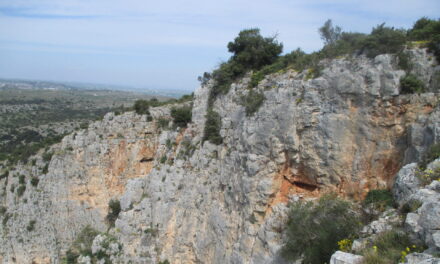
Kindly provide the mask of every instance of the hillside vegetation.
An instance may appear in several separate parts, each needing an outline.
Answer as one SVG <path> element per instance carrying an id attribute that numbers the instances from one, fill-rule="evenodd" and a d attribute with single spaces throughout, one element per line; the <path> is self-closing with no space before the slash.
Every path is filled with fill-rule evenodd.
<path id="1" fill-rule="evenodd" d="M 325 45 L 319 51 L 307 54 L 299 48 L 282 56 L 283 45 L 277 41 L 276 37 L 262 37 L 259 29 L 255 28 L 242 30 L 233 42 L 229 42 L 227 46 L 229 52 L 233 54 L 228 61 L 220 64 L 219 68 L 210 73 L 206 72 L 198 79 L 205 85 L 212 79 L 213 85 L 209 95 L 208 106 L 210 110 L 207 115 L 208 123 L 220 123 L 212 119 L 217 117 L 211 109 L 217 97 L 228 92 L 232 83 L 243 77 L 247 72 L 252 72 L 249 88 L 254 88 L 266 75 L 291 69 L 301 72 L 308 69 L 307 79 L 319 77 L 321 69 L 319 63 L 322 59 L 330 59 L 342 56 L 363 54 L 370 58 L 386 53 L 397 55 L 400 67 L 409 74 L 402 80 L 402 93 L 419 93 L 425 91 L 422 83 L 414 76 L 410 74 L 411 66 L 408 62 L 408 56 L 404 51 L 405 47 L 410 47 L 416 45 L 428 48 L 440 62 L 440 20 L 435 20 L 423 17 L 415 22 L 414 26 L 410 29 L 399 29 L 381 24 L 373 28 L 370 34 L 351 32 L 345 32 L 338 26 L 334 26 L 330 19 L 318 30 Z M 264 99 L 261 94 L 249 93 L 250 98 L 243 98 L 243 103 L 246 107 L 247 116 L 256 112 Z M 218 133 L 211 127 L 205 131 L 204 139 L 216 144 L 220 144 L 222 140 L 218 140 Z M 254 104 L 254 100 L 259 101 Z"/>

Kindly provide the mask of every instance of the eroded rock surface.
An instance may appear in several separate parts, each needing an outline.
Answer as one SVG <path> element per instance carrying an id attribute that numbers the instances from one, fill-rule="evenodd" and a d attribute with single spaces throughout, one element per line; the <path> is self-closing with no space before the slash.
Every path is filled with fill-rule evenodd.
<path id="1" fill-rule="evenodd" d="M 222 118 L 221 134 L 224 143 L 218 146 L 202 141 L 208 95 L 213 83 L 198 89 L 195 93 L 192 124 L 186 129 L 158 130 L 156 124 L 157 118 L 169 115 L 169 108 L 152 109 L 153 122 L 148 122 L 145 116 L 128 113 L 118 116 L 109 113 L 104 120 L 65 138 L 62 143 L 53 147 L 55 154 L 51 159 L 47 174 L 42 175 L 38 167 L 44 164 L 40 159 L 31 167 L 22 166 L 0 181 L 5 187 L 2 198 L 10 218 L 1 228 L 2 233 L 0 251 L 4 263 L 59 263 L 61 257 L 83 227 L 89 225 L 101 231 L 107 231 L 105 219 L 110 198 L 120 199 L 122 211 L 110 232 L 122 246 L 118 261 L 125 263 L 156 263 L 165 260 L 175 263 L 285 263 L 278 253 L 283 243 L 282 231 L 287 211 L 286 203 L 294 197 L 298 199 L 318 196 L 323 192 L 334 191 L 343 196 L 359 199 L 370 189 L 382 188 L 393 185 L 395 175 L 404 164 L 417 161 L 429 145 L 440 140 L 438 95 L 433 93 L 399 95 L 399 80 L 405 73 L 397 68 L 394 56 L 381 54 L 373 60 L 362 57 L 336 59 L 322 62 L 324 69 L 320 77 L 308 79 L 307 71 L 299 73 L 292 70 L 268 76 L 254 89 L 263 93 L 266 99 L 255 114 L 247 116 L 240 97 L 247 95 L 249 78 L 244 78 L 233 85 L 228 93 L 217 98 L 213 106 Z M 431 80 L 440 70 L 433 60 L 429 60 L 425 50 L 417 50 L 413 57 L 431 90 L 438 91 L 438 83 Z M 25 194 L 19 198 L 9 191 L 12 184 L 17 184 L 16 173 L 25 174 L 27 178 L 38 175 L 40 179 L 37 187 L 32 187 L 28 180 Z M 26 231 L 26 225 L 36 219 L 34 231 Z M 435 243 L 436 235 L 430 238 Z"/>

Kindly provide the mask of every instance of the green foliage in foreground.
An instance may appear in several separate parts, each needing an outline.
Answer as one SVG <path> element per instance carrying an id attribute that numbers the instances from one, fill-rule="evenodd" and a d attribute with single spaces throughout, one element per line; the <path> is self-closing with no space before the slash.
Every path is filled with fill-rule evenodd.
<path id="1" fill-rule="evenodd" d="M 338 241 L 354 236 L 360 227 L 359 217 L 352 208 L 352 205 L 348 202 L 340 199 L 333 195 L 323 195 L 316 203 L 312 202 L 304 202 L 302 201 L 291 204 L 286 230 L 286 235 L 287 239 L 282 251 L 283 256 L 290 260 L 296 260 L 303 257 L 303 263 L 317 264 L 328 263 L 330 257 L 338 248 Z"/>
<path id="2" fill-rule="evenodd" d="M 362 264 L 381 264 L 398 263 L 403 262 L 405 256 L 410 253 L 415 252 L 420 252 L 424 250 L 421 245 L 415 245 L 411 244 L 409 239 L 405 232 L 401 230 L 397 229 L 392 229 L 394 230 L 387 231 L 378 235 L 374 241 L 372 246 L 367 248 L 362 251 L 364 258 Z"/>

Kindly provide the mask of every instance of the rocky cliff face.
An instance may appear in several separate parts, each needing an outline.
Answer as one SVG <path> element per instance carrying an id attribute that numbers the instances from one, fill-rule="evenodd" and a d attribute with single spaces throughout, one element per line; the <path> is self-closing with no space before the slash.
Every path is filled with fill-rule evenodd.
<path id="1" fill-rule="evenodd" d="M 0 252 L 4 263 L 59 263 L 60 257 L 83 228 L 89 225 L 100 231 L 107 231 L 106 217 L 109 199 L 120 199 L 122 210 L 113 228 L 109 231 L 123 247 L 113 261 L 124 263 L 157 263 L 166 259 L 174 263 L 283 263 L 278 252 L 282 244 L 282 231 L 288 200 L 319 196 L 323 192 L 334 191 L 344 196 L 359 199 L 369 190 L 392 185 L 396 174 L 403 165 L 417 160 L 430 144 L 440 141 L 438 94 L 399 95 L 399 80 L 405 73 L 396 66 L 395 58 L 391 55 L 381 55 L 372 60 L 363 57 L 343 58 L 322 62 L 324 69 L 320 77 L 308 80 L 307 70 L 301 73 L 291 70 L 266 77 L 255 89 L 262 92 L 266 98 L 260 109 L 252 116 L 247 116 L 240 99 L 249 92 L 248 86 L 249 78 L 244 78 L 232 86 L 228 94 L 217 98 L 213 107 L 222 117 L 221 133 L 224 143 L 218 146 L 202 141 L 208 95 L 212 84 L 201 87 L 195 93 L 192 124 L 186 129 L 169 130 L 157 129 L 156 119 L 170 114 L 166 107 L 151 110 L 155 120 L 148 122 L 144 116 L 128 113 L 118 116 L 109 113 L 104 120 L 65 138 L 62 143 L 53 147 L 54 153 L 46 174 L 41 174 L 42 159 L 38 159 L 35 166 L 20 166 L 0 182 L 4 186 L 2 200 L 6 211 L 2 216 Z M 424 81 L 429 91 L 438 91 L 440 80 L 440 68 L 424 49 L 411 50 L 415 73 Z M 26 179 L 38 176 L 40 180 L 36 188 L 26 181 L 26 190 L 21 197 L 10 191 L 12 185 L 20 186 L 18 174 L 26 175 Z M 35 220 L 33 229 L 27 227 Z"/>

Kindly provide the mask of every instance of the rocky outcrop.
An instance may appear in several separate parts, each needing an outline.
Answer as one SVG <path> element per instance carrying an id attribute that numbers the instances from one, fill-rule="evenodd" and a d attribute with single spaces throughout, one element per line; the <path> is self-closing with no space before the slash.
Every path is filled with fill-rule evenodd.
<path id="1" fill-rule="evenodd" d="M 160 130 L 156 128 L 156 118 L 169 116 L 169 107 L 152 109 L 151 113 L 155 120 L 148 122 L 145 117 L 130 112 L 117 117 L 109 113 L 104 120 L 65 138 L 60 145 L 53 147 L 55 154 L 51 160 L 47 174 L 41 175 L 37 168 L 42 161 L 37 161 L 36 167 L 16 169 L 6 180 L 0 180 L 7 190 L 18 181 L 12 175 L 20 170 L 26 177 L 41 176 L 37 189 L 28 185 L 22 198 L 8 190 L 2 198 L 8 214 L 12 216 L 2 228 L 0 251 L 4 262 L 39 263 L 59 263 L 60 257 L 83 227 L 89 225 L 101 231 L 107 231 L 105 219 L 108 201 L 113 198 L 120 199 L 122 212 L 109 232 L 123 247 L 117 255 L 123 263 L 157 263 L 168 259 L 172 263 L 286 263 L 278 254 L 283 242 L 282 232 L 289 200 L 315 197 L 325 192 L 334 191 L 343 196 L 359 199 L 370 189 L 384 188 L 393 184 L 395 175 L 403 165 L 418 160 L 429 145 L 440 140 L 438 125 L 440 118 L 437 93 L 399 95 L 399 80 L 405 73 L 397 68 L 393 55 L 381 55 L 372 60 L 362 56 L 342 58 L 321 62 L 324 69 L 320 77 L 309 79 L 307 72 L 288 70 L 268 76 L 255 89 L 264 94 L 265 101 L 255 114 L 248 116 L 240 99 L 248 94 L 248 76 L 233 84 L 229 92 L 216 99 L 213 108 L 222 118 L 221 134 L 224 144 L 216 145 L 202 141 L 208 96 L 213 83 L 200 87 L 195 93 L 192 123 L 185 129 Z M 432 81 L 440 69 L 424 50 L 416 50 L 413 57 L 431 90 L 438 89 L 438 83 Z M 26 231 L 26 225 L 32 220 L 36 220 L 34 231 Z"/>
<path id="2" fill-rule="evenodd" d="M 46 163 L 38 156 L 35 165 L 28 168 L 21 166 L 10 172 L 9 177 L 2 182 L 4 189 L 2 196 L 5 211 L 2 222 L 0 254 L 4 263 L 59 263 L 61 256 L 84 227 L 89 226 L 104 232 L 108 227 L 105 220 L 109 200 L 113 198 L 118 199 L 124 193 L 126 184 L 129 179 L 143 176 L 149 173 L 152 168 L 157 146 L 157 135 L 154 122 L 147 122 L 146 117 L 129 113 L 119 116 L 109 114 L 101 121 L 93 123 L 87 130 L 81 130 L 65 137 L 61 143 L 51 148 L 47 153 L 53 153 L 46 174 L 40 169 Z M 17 193 L 17 189 L 20 185 L 17 175 L 25 175 L 25 191 L 21 196 Z M 38 178 L 39 181 L 35 187 L 31 182 L 31 178 Z M 32 230 L 28 225 L 33 222 Z M 12 186 L 16 186 L 14 192 Z"/>
<path id="3" fill-rule="evenodd" d="M 336 251 L 332 256 L 330 260 L 330 264 L 361 264 L 363 259 L 363 257 L 361 256 L 348 253 L 340 251 Z"/>
<path id="4" fill-rule="evenodd" d="M 397 175 L 396 184 L 394 190 L 395 196 L 402 199 L 397 201 L 402 206 L 407 205 L 412 212 L 408 213 L 405 220 L 405 227 L 412 236 L 413 238 L 422 242 L 428 247 L 428 252 L 440 252 L 440 181 L 436 180 L 432 181 L 429 185 L 424 186 L 419 182 L 416 187 L 413 180 L 421 176 L 422 171 L 408 170 L 408 166 L 414 167 L 412 163 L 402 169 Z M 440 159 L 437 159 L 428 165 L 427 170 L 435 171 L 440 168 Z M 412 190 L 409 192 L 404 192 L 407 190 Z M 419 172 L 419 176 L 415 175 Z"/>

